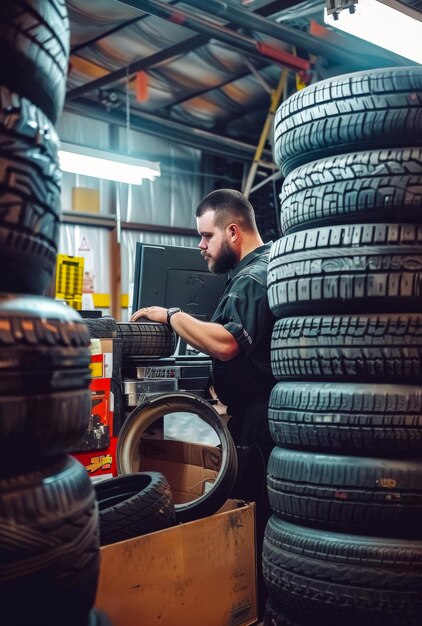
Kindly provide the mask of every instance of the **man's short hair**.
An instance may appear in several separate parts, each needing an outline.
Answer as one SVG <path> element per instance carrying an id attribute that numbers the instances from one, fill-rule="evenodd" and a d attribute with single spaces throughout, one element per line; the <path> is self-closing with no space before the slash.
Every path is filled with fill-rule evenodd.
<path id="1" fill-rule="evenodd" d="M 254 209 L 251 204 L 241 192 L 233 189 L 221 189 L 210 192 L 203 198 L 197 207 L 195 215 L 198 217 L 209 211 L 213 211 L 215 215 L 214 223 L 218 228 L 223 229 L 233 222 L 239 225 L 242 230 L 247 231 L 254 231 L 257 229 L 255 219 Z"/>

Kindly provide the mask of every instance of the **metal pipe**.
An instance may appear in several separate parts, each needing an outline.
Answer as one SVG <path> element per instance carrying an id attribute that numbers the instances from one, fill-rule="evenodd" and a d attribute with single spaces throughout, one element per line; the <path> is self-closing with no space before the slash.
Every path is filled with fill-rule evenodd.
<path id="1" fill-rule="evenodd" d="M 132 113 L 131 120 L 131 129 L 151 135 L 156 136 L 214 154 L 231 159 L 237 162 L 245 161 L 250 162 L 255 154 L 256 147 L 246 143 L 211 133 L 207 131 L 162 118 L 143 112 L 138 116 Z M 127 122 L 125 113 L 118 110 L 108 111 L 87 99 L 83 98 L 70 102 L 65 105 L 65 110 L 81 115 L 121 126 L 126 128 Z M 261 166 L 271 169 L 275 168 L 271 152 L 267 150 L 263 153 L 264 162 L 260 162 Z"/>
<path id="2" fill-rule="evenodd" d="M 114 217 L 106 217 L 99 215 L 83 214 L 72 212 L 61 212 L 61 223 L 101 227 L 111 230 L 115 229 L 115 221 Z M 198 236 L 197 230 L 192 229 L 159 225 L 130 222 L 121 222 L 122 230 L 132 230 L 159 233 L 179 234 L 185 236 Z"/>
<path id="3" fill-rule="evenodd" d="M 312 54 L 329 58 L 337 63 L 345 63 L 348 67 L 351 62 L 350 52 L 320 38 L 291 27 L 272 21 L 255 13 L 220 0 L 183 0 L 184 3 L 192 6 L 212 15 L 229 20 L 236 25 L 257 31 L 296 47 L 306 50 Z M 353 66 L 358 69 L 366 69 L 375 67 L 366 57 L 353 55 Z"/>
<path id="4" fill-rule="evenodd" d="M 307 72 L 310 68 L 309 61 L 296 56 L 274 46 L 260 42 L 250 37 L 237 32 L 210 20 L 195 15 L 191 15 L 160 0 L 115 0 L 121 3 L 175 23 L 225 43 L 252 56 L 260 58 L 265 57 L 275 63 L 298 72 Z"/>

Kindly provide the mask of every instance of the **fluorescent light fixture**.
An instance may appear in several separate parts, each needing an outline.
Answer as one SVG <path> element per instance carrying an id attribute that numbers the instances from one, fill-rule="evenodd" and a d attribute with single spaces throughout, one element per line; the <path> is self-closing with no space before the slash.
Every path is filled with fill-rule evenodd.
<path id="1" fill-rule="evenodd" d="M 332 8 L 324 10 L 324 19 L 325 23 L 336 28 L 377 45 L 418 63 L 422 63 L 422 13 L 393 0 L 360 0 L 356 3 L 344 2 L 335 3 L 335 8 L 329 0 Z"/>
<path id="2" fill-rule="evenodd" d="M 136 158 L 77 145 L 62 142 L 59 152 L 59 157 L 60 167 L 63 171 L 88 176 L 136 185 L 140 185 L 143 179 L 153 180 L 160 175 L 160 164 Z"/>

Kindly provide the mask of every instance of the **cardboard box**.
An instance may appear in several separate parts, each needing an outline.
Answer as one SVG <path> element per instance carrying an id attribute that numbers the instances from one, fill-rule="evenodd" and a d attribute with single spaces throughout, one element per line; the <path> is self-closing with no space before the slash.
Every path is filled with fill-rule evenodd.
<path id="1" fill-rule="evenodd" d="M 169 483 L 172 493 L 174 502 L 177 504 L 191 501 L 199 497 L 212 487 L 221 466 L 221 449 L 211 446 L 183 442 L 174 440 L 148 439 L 142 438 L 140 445 L 140 471 L 157 471 L 162 473 Z"/>
<path id="2" fill-rule="evenodd" d="M 249 626 L 256 623 L 256 570 L 254 505 L 236 501 L 227 501 L 225 508 L 230 509 L 205 518 L 101 548 L 101 564 L 96 606 L 107 613 L 113 626 Z"/>
<path id="3" fill-rule="evenodd" d="M 99 190 L 90 188 L 80 187 L 72 187 L 72 209 L 79 212 L 96 214 L 100 213 L 100 195 Z"/>
<path id="4" fill-rule="evenodd" d="M 91 359 L 91 374 L 93 378 L 99 377 L 104 378 L 112 377 L 113 369 L 113 339 L 91 339 L 90 345 Z"/>

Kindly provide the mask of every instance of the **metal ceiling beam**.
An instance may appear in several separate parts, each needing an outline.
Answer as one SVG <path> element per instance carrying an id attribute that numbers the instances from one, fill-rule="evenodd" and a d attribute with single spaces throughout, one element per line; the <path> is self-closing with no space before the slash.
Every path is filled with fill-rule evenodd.
<path id="1" fill-rule="evenodd" d="M 202 129 L 194 128 L 190 126 L 143 112 L 139 116 L 132 110 L 130 125 L 131 129 L 155 136 L 164 137 L 177 143 L 201 150 L 237 161 L 245 161 L 250 162 L 254 155 L 256 147 L 246 143 L 211 133 Z M 80 115 L 120 126 L 127 127 L 126 112 L 117 110 L 109 111 L 85 98 L 65 104 L 65 110 Z M 264 163 L 269 169 L 277 169 L 272 160 L 272 155 L 270 151 L 266 151 L 263 155 Z"/>
<path id="2" fill-rule="evenodd" d="M 208 14 L 228 20 L 240 27 L 247 28 L 267 35 L 318 56 L 326 57 L 337 63 L 344 63 L 350 66 L 350 52 L 320 38 L 283 24 L 272 21 L 255 13 L 228 3 L 222 0 L 182 0 L 187 4 L 199 9 Z M 356 69 L 368 69 L 374 67 L 369 60 L 363 57 L 354 56 L 353 64 Z"/>
<path id="3" fill-rule="evenodd" d="M 92 45 L 105 38 L 131 25 L 144 19 L 148 15 L 138 16 L 138 17 L 127 20 L 118 24 L 112 28 L 99 34 L 91 39 L 76 45 L 70 50 L 70 55 L 78 53 L 81 50 Z"/>
<path id="4" fill-rule="evenodd" d="M 148 13 L 125 21 L 118 24 L 112 28 L 106 31 L 101 33 L 95 37 L 82 43 L 75 46 L 70 50 L 70 55 L 75 54 L 81 50 L 117 32 L 123 29 L 148 17 Z M 180 0 L 168 0 L 168 3 L 172 5 L 176 4 Z"/>
<path id="5" fill-rule="evenodd" d="M 134 62 L 118 70 L 109 73 L 103 77 L 89 82 L 70 90 L 67 94 L 66 101 L 70 101 L 80 97 L 88 93 L 105 87 L 136 73 L 147 69 L 171 58 L 187 52 L 203 45 L 209 40 L 205 37 L 200 35 L 196 35 L 188 39 L 166 48 L 149 56 Z"/>
<path id="6" fill-rule="evenodd" d="M 159 111 L 165 111 L 179 105 L 190 101 L 201 96 L 222 88 L 226 86 L 251 75 L 250 68 L 242 72 L 232 75 L 231 75 L 223 81 L 189 93 L 183 97 L 172 101 L 167 105 L 160 108 Z"/>
<path id="7" fill-rule="evenodd" d="M 114 0 L 120 3 L 140 10 L 185 27 L 222 42 L 253 57 L 269 60 L 274 63 L 298 72 L 307 72 L 310 67 L 309 61 L 289 53 L 271 44 L 259 41 L 204 18 L 194 15 L 173 7 L 161 0 Z"/>
<path id="8" fill-rule="evenodd" d="M 90 92 L 104 88 L 108 86 L 140 71 L 146 70 L 162 62 L 180 54 L 185 54 L 194 50 L 208 43 L 210 37 L 206 37 L 201 35 L 197 35 L 187 39 L 182 42 L 150 56 L 130 64 L 114 72 L 110 72 L 105 76 L 80 86 L 69 91 L 67 95 L 67 101 L 73 100 Z M 98 36 L 98 37 L 79 45 L 72 49 L 72 53 L 76 52 L 123 28 L 148 16 L 148 14 L 144 14 L 137 18 L 133 18 Z M 257 10 L 254 14 L 259 14 L 263 12 L 266 7 Z M 170 0 L 168 4 L 171 5 L 175 4 L 178 0 Z M 275 2 L 270 5 L 275 9 L 279 2 Z"/>
<path id="9" fill-rule="evenodd" d="M 274 0 L 274 1 L 262 7 L 255 12 L 264 17 L 269 17 L 274 15 L 297 4 L 297 0 Z"/>

